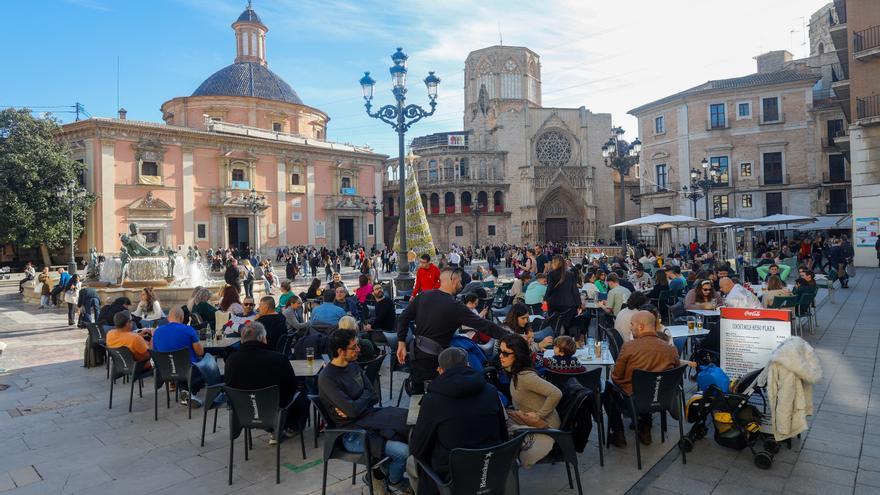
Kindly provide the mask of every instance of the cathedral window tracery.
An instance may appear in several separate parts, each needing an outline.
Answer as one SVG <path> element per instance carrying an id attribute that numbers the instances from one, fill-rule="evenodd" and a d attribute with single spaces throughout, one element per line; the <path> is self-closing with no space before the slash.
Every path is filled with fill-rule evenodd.
<path id="1" fill-rule="evenodd" d="M 547 131 L 537 140 L 536 147 L 536 155 L 539 163 L 545 166 L 564 166 L 570 161 L 572 153 L 571 144 L 567 138 L 558 131 Z"/>

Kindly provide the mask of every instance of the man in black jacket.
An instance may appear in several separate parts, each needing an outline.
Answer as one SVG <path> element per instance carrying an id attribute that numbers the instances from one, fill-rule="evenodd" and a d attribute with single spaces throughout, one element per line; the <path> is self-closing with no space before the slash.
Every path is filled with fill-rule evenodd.
<path id="1" fill-rule="evenodd" d="M 228 261 L 226 270 L 224 274 L 224 279 L 226 283 L 236 288 L 239 292 L 241 291 L 240 274 L 239 269 L 237 265 L 237 262 L 234 258 Z"/>
<path id="2" fill-rule="evenodd" d="M 91 287 L 84 287 L 79 292 L 77 305 L 81 310 L 81 322 L 86 323 L 93 323 L 97 322 L 100 308 L 100 298 L 96 290 Z"/>
<path id="3" fill-rule="evenodd" d="M 116 299 L 110 304 L 103 306 L 100 311 L 97 323 L 105 327 L 115 327 L 114 318 L 115 314 L 122 311 L 131 309 L 132 303 L 128 297 L 123 296 Z"/>
<path id="4" fill-rule="evenodd" d="M 485 333 L 494 338 L 501 338 L 509 333 L 506 329 L 473 313 L 469 308 L 454 297 L 462 288 L 461 271 L 447 268 L 441 272 L 439 289 L 425 291 L 412 299 L 407 307 L 397 319 L 397 360 L 405 364 L 408 352 L 406 341 L 410 322 L 416 322 L 412 344 L 415 352 L 411 359 L 411 374 L 409 379 L 412 387 L 412 394 L 422 394 L 424 380 L 431 380 L 437 376 L 437 358 L 441 351 L 449 347 L 453 336 L 458 328 L 463 325 Z"/>
<path id="5" fill-rule="evenodd" d="M 412 456 L 431 466 L 432 470 L 443 478 L 448 478 L 450 451 L 455 448 L 484 448 L 498 445 L 507 440 L 506 424 L 497 389 L 486 382 L 482 375 L 469 367 L 467 352 L 460 348 L 454 347 L 445 350 L 438 356 L 439 376 L 431 382 L 429 392 L 422 398 L 420 415 L 410 437 L 410 452 Z M 437 493 L 437 489 L 431 478 L 423 474 L 419 476 L 413 462 L 407 467 L 411 479 L 418 487 L 418 495 L 431 495 Z"/>
<path id="6" fill-rule="evenodd" d="M 394 304 L 391 300 L 387 298 L 381 285 L 377 284 L 372 287 L 372 294 L 376 302 L 375 305 L 374 316 L 368 320 L 367 324 L 364 326 L 364 330 L 369 331 L 374 330 L 386 332 L 391 332 L 395 330 L 396 316 Z"/>
<path id="7" fill-rule="evenodd" d="M 225 384 L 230 387 L 247 390 L 254 390 L 277 385 L 279 391 L 279 405 L 284 406 L 291 402 L 297 390 L 296 377 L 288 360 L 282 354 L 266 348 L 267 335 L 265 327 L 258 322 L 249 322 L 241 328 L 241 346 L 239 350 L 230 354 L 226 359 L 225 372 Z M 285 424 L 299 430 L 308 416 L 309 402 L 305 396 L 301 395 L 290 409 Z"/>
<path id="8" fill-rule="evenodd" d="M 276 312 L 276 302 L 273 296 L 263 296 L 260 300 L 257 319 L 265 329 L 267 334 L 266 345 L 271 350 L 276 350 L 278 342 L 282 336 L 288 333 L 287 326 L 287 322 L 285 316 Z"/>

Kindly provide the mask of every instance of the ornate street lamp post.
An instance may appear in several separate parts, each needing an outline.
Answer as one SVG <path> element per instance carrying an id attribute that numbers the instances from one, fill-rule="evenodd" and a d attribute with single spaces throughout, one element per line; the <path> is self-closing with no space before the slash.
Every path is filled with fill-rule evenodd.
<path id="1" fill-rule="evenodd" d="M 638 163 L 642 142 L 636 137 L 632 143 L 630 143 L 623 139 L 624 130 L 620 127 L 616 127 L 612 129 L 611 139 L 602 146 L 602 153 L 604 160 L 606 166 L 618 172 L 620 179 L 620 199 L 621 215 L 620 222 L 625 221 L 625 205 L 626 201 L 625 182 L 625 176 L 628 175 L 631 168 Z M 622 227 L 621 237 L 622 241 L 624 259 L 627 255 L 627 250 L 626 227 Z"/>
<path id="2" fill-rule="evenodd" d="M 70 230 L 69 238 L 70 254 L 70 258 L 68 264 L 68 272 L 74 275 L 77 271 L 77 265 L 75 259 L 74 217 L 74 208 L 78 205 L 85 199 L 88 193 L 76 181 L 72 180 L 66 185 L 64 185 L 55 191 L 56 196 L 67 208 L 69 212 Z"/>
<path id="3" fill-rule="evenodd" d="M 373 215 L 373 223 L 374 231 L 373 235 L 374 241 L 372 246 L 372 250 L 375 250 L 376 246 L 377 233 L 378 233 L 377 229 L 376 220 L 378 214 L 382 212 L 382 210 L 376 200 L 375 195 L 369 203 L 365 201 L 364 207 L 364 211 Z"/>
<path id="4" fill-rule="evenodd" d="M 686 197 L 694 203 L 694 217 L 697 216 L 696 209 L 696 205 L 700 198 L 705 198 L 705 217 L 708 222 L 710 217 L 709 210 L 709 193 L 713 185 L 718 179 L 720 175 L 720 171 L 715 167 L 711 167 L 708 160 L 705 157 L 701 162 L 702 171 L 695 169 L 691 169 L 690 174 L 691 183 L 690 184 L 690 193 L 687 193 L 688 189 L 686 185 L 683 189 L 686 191 Z M 709 236 L 707 227 L 707 242 L 709 242 Z"/>
<path id="5" fill-rule="evenodd" d="M 253 187 L 248 194 L 241 196 L 240 200 L 244 207 L 251 211 L 254 219 L 255 231 L 255 254 L 259 256 L 260 248 L 260 229 L 258 213 L 267 207 L 266 201 L 266 197 L 258 194 Z"/>
<path id="6" fill-rule="evenodd" d="M 398 163 L 399 197 L 399 254 L 398 274 L 395 282 L 398 290 L 408 291 L 412 289 L 414 278 L 409 272 L 405 214 L 406 195 L 404 153 L 406 131 L 417 121 L 434 114 L 436 105 L 437 91 L 440 80 L 432 71 L 424 80 L 428 92 L 430 112 L 415 104 L 406 105 L 406 62 L 408 58 L 399 47 L 396 52 L 391 56 L 393 64 L 390 68 L 393 86 L 392 90 L 396 103 L 383 106 L 373 113 L 371 102 L 376 81 L 366 72 L 359 82 L 362 87 L 366 111 L 369 116 L 380 120 L 390 125 L 398 133 L 399 149 Z"/>

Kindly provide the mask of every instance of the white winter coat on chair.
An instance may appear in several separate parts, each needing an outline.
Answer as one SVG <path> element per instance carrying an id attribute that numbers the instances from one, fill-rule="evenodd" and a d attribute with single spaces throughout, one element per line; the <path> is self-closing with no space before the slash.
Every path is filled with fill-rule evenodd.
<path id="1" fill-rule="evenodd" d="M 784 341 L 772 354 L 767 368 L 759 378 L 759 385 L 766 383 L 768 406 L 771 416 L 771 423 L 773 434 L 778 442 L 795 436 L 808 429 L 806 417 L 813 415 L 813 401 L 812 386 L 821 379 L 822 371 L 814 349 L 800 337 L 792 337 Z"/>

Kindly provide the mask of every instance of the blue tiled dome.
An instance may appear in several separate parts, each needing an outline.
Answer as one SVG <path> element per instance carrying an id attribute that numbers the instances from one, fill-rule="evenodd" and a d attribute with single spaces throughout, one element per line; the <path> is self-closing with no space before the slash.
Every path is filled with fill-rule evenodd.
<path id="1" fill-rule="evenodd" d="M 262 98 L 296 104 L 304 104 L 293 89 L 293 88 L 276 74 L 263 65 L 253 62 L 239 62 L 220 69 L 204 81 L 191 96 L 246 96 Z"/>
<path id="2" fill-rule="evenodd" d="M 258 24 L 263 25 L 262 21 L 253 9 L 249 5 L 242 13 L 238 18 L 236 22 L 250 22 Z"/>

